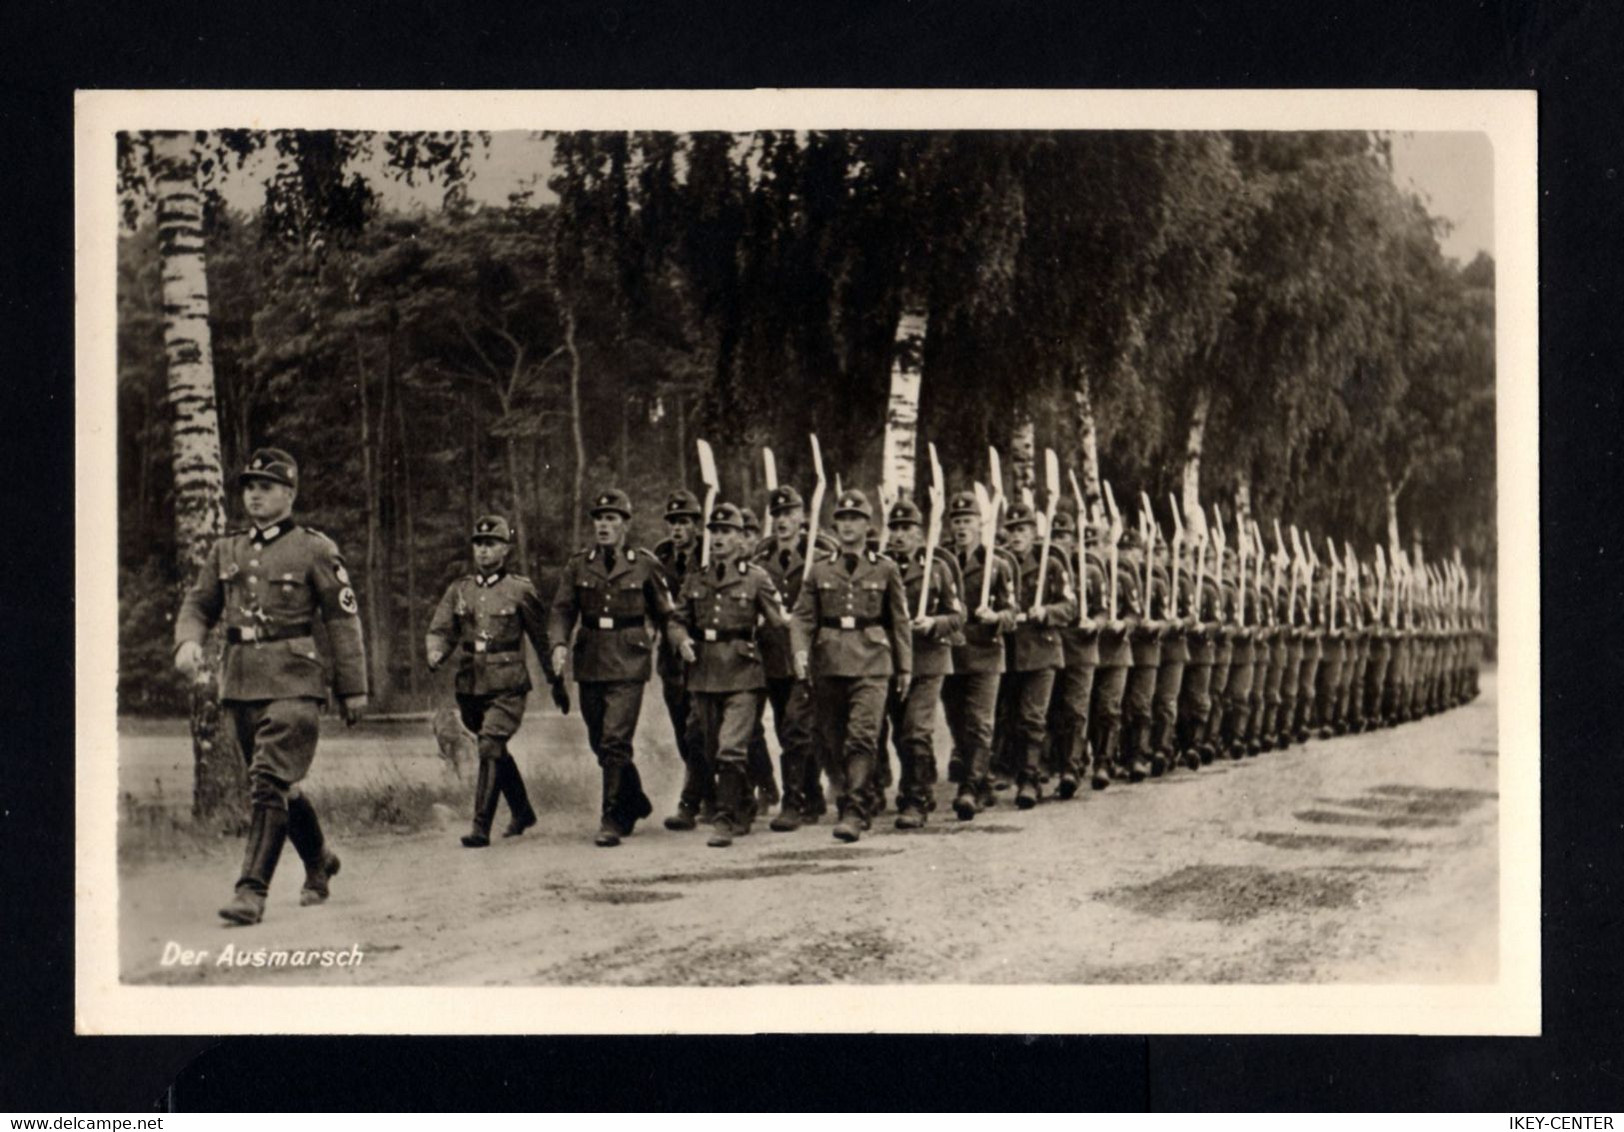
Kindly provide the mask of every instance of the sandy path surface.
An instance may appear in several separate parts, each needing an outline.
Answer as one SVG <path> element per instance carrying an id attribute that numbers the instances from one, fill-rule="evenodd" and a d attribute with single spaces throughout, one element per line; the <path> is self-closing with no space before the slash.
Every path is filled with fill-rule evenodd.
<path id="1" fill-rule="evenodd" d="M 595 849 L 591 807 L 546 813 L 530 833 L 477 852 L 459 847 L 467 806 L 442 829 L 338 841 L 344 864 L 327 906 L 299 908 L 300 863 L 288 849 L 262 925 L 230 930 L 215 917 L 234 880 L 239 849 L 120 867 L 120 948 L 123 979 L 136 983 L 690 985 L 833 983 L 1175 983 L 1468 982 L 1494 979 L 1497 960 L 1497 769 L 1494 679 L 1488 673 L 1477 702 L 1419 723 L 1218 765 L 1018 812 L 1007 800 L 967 824 L 952 819 L 947 785 L 925 831 L 896 832 L 888 812 L 856 846 L 833 842 L 828 822 L 787 835 L 757 828 L 727 851 L 706 848 L 704 832 L 676 834 L 646 823 L 617 850 Z M 347 949 L 357 944 L 365 956 L 356 968 L 266 970 L 215 965 L 226 944 L 242 949 Z M 578 720 L 541 717 L 526 725 L 520 763 L 546 743 L 573 742 L 568 787 L 573 793 L 594 776 Z M 673 800 L 676 782 L 664 719 L 646 712 L 641 731 L 657 813 Z M 158 739 L 136 737 L 120 758 L 141 779 Z M 209 953 L 200 966 L 163 965 L 166 943 Z M 428 756 L 420 773 L 444 773 Z"/>

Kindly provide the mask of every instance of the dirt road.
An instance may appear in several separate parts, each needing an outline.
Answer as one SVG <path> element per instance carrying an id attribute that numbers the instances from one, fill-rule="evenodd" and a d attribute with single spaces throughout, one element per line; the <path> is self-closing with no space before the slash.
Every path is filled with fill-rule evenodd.
<path id="1" fill-rule="evenodd" d="M 289 849 L 261 926 L 225 929 L 214 915 L 234 880 L 238 850 L 121 867 L 120 941 L 122 977 L 136 983 L 691 985 L 936 982 L 955 983 L 1474 982 L 1496 977 L 1497 767 L 1494 678 L 1486 673 L 1481 699 L 1461 709 L 1400 728 L 1295 748 L 1018 812 L 1007 801 L 968 824 L 953 820 L 943 786 L 939 810 L 923 832 L 896 832 L 887 813 L 856 846 L 835 844 L 827 823 L 786 835 L 758 827 L 728 850 L 707 849 L 703 833 L 675 834 L 647 824 L 615 851 L 593 848 L 591 807 L 545 813 L 535 830 L 478 852 L 458 847 L 467 804 L 439 830 L 347 840 L 336 845 L 345 861 L 329 905 L 298 908 L 299 864 Z M 215 965 L 227 943 L 238 949 L 347 949 L 356 944 L 365 956 L 357 967 L 273 970 Z M 649 752 L 658 813 L 675 797 L 672 770 L 657 750 Z M 168 943 L 209 953 L 200 966 L 163 965 Z M 578 720 L 536 721 L 532 742 L 557 723 L 580 744 Z M 644 735 L 664 721 L 644 717 Z"/>

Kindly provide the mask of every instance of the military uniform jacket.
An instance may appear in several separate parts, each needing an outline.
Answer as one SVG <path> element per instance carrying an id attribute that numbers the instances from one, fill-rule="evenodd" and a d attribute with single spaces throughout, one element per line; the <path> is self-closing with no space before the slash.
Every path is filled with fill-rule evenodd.
<path id="1" fill-rule="evenodd" d="M 1105 603 L 1107 598 L 1105 564 L 1091 549 L 1085 552 L 1076 581 L 1077 599 L 1090 618 L 1097 619 L 1105 616 Z M 1075 615 L 1061 631 L 1065 668 L 1096 666 L 1099 658 L 1099 627 L 1084 628 L 1077 626 Z"/>
<path id="2" fill-rule="evenodd" d="M 1161 647 L 1161 660 L 1163 664 L 1174 663 L 1187 663 L 1190 658 L 1189 640 L 1190 632 L 1181 624 L 1175 623 L 1169 627 L 1162 640 Z M 1176 609 L 1169 605 L 1168 617 L 1181 620 L 1192 609 L 1191 594 L 1194 584 L 1193 574 L 1181 568 L 1178 573 L 1178 596 Z M 1157 567 L 1158 575 L 1165 573 L 1168 578 L 1172 575 Z M 1170 591 L 1167 598 L 1171 603 L 1172 595 Z"/>
<path id="3" fill-rule="evenodd" d="M 456 691 L 476 695 L 528 692 L 531 686 L 523 655 L 523 640 L 528 636 L 550 680 L 553 676 L 546 638 L 545 609 L 533 583 L 525 576 L 504 572 L 489 575 L 470 574 L 453 581 L 437 606 L 426 635 L 426 649 L 447 654 L 457 650 Z"/>
<path id="4" fill-rule="evenodd" d="M 675 600 L 683 591 L 684 583 L 690 569 L 698 570 L 702 548 L 696 538 L 694 545 L 684 550 L 678 550 L 671 539 L 667 538 L 656 545 L 652 553 L 662 572 L 667 591 Z M 674 643 L 668 639 L 656 658 L 656 670 L 664 681 L 680 683 L 685 679 L 687 667 L 674 647 Z"/>
<path id="5" fill-rule="evenodd" d="M 1219 624 L 1223 616 L 1222 593 L 1218 582 L 1210 573 L 1206 573 L 1201 580 L 1201 593 L 1194 609 L 1198 622 L 1198 626 L 1187 631 L 1188 663 L 1198 665 L 1210 665 L 1215 662 L 1220 631 Z"/>
<path id="6" fill-rule="evenodd" d="M 812 677 L 879 677 L 912 672 L 912 636 L 901 575 L 893 561 L 868 548 L 855 554 L 855 569 L 848 573 L 841 550 L 824 555 L 820 551 L 798 595 L 791 622 L 792 645 L 796 653 L 808 653 Z"/>
<path id="7" fill-rule="evenodd" d="M 962 581 L 966 612 L 962 644 L 955 644 L 952 650 L 953 673 L 957 674 L 974 673 L 1000 673 L 1005 671 L 1005 648 L 1000 636 L 1006 631 L 1003 624 L 985 624 L 974 619 L 974 608 L 979 602 L 983 579 L 984 548 L 977 546 L 964 554 L 952 548 L 946 551 L 955 555 Z M 989 591 L 989 606 L 993 612 L 1011 617 L 1017 596 L 1014 570 L 1007 556 L 995 550 L 992 582 Z"/>
<path id="8" fill-rule="evenodd" d="M 1145 566 L 1142 553 L 1123 556 L 1124 578 L 1129 573 L 1136 575 L 1135 594 L 1140 603 L 1139 620 L 1130 629 L 1132 662 L 1134 666 L 1158 666 L 1161 661 L 1161 633 L 1140 623 L 1147 620 L 1161 620 L 1167 617 L 1166 603 L 1170 594 L 1166 570 L 1153 563 L 1151 567 L 1151 591 L 1148 596 L 1141 593 Z M 1131 561 L 1132 570 L 1127 570 Z"/>
<path id="9" fill-rule="evenodd" d="M 915 629 L 912 634 L 913 672 L 916 676 L 944 676 L 953 673 L 953 646 L 963 642 L 964 606 L 959 594 L 956 569 L 942 557 L 951 552 L 940 548 L 932 556 L 930 597 L 926 612 L 930 625 L 925 630 Z M 924 548 L 920 547 L 905 558 L 889 555 L 901 571 L 909 618 L 918 611 L 920 594 L 924 579 Z"/>
<path id="10" fill-rule="evenodd" d="M 222 621 L 227 631 L 221 683 L 221 699 L 247 701 L 299 698 L 327 698 L 325 670 L 314 637 L 313 620 L 318 614 L 326 624 L 334 669 L 332 682 L 339 696 L 364 695 L 368 689 L 364 649 L 356 599 L 338 547 L 322 533 L 284 520 L 260 532 L 236 531 L 216 540 L 185 597 L 176 620 L 176 646 L 189 641 L 202 644 L 210 626 Z"/>
<path id="11" fill-rule="evenodd" d="M 617 548 L 612 571 L 605 568 L 603 547 L 594 547 L 571 556 L 564 567 L 550 612 L 548 635 L 550 645 L 568 644 L 574 631 L 573 660 L 574 678 L 580 682 L 647 681 L 652 669 L 653 628 L 664 629 L 673 607 L 663 572 L 651 553 L 641 548 Z"/>
<path id="12" fill-rule="evenodd" d="M 1065 663 L 1061 628 L 1077 619 L 1076 597 L 1071 577 L 1063 552 L 1051 548 L 1049 565 L 1044 578 L 1044 594 L 1037 596 L 1037 584 L 1043 550 L 1041 544 L 1035 544 L 1026 554 L 1017 556 L 1022 604 L 1021 613 L 1027 617 L 1018 623 L 1013 633 L 1009 671 L 1025 672 L 1062 668 Z M 1031 619 L 1035 603 L 1039 614 L 1038 620 Z"/>
<path id="13" fill-rule="evenodd" d="M 808 528 L 804 527 L 793 546 L 781 547 L 776 539 L 765 539 L 757 548 L 751 559 L 766 571 L 776 587 L 786 609 L 793 609 L 800 593 L 804 570 L 804 550 Z M 788 626 L 768 626 L 758 629 L 758 641 L 766 674 L 769 679 L 794 678 L 793 651 Z M 825 533 L 820 533 L 817 540 L 819 551 L 836 551 L 837 543 Z"/>
<path id="14" fill-rule="evenodd" d="M 1133 663 L 1132 636 L 1142 614 L 1141 596 L 1142 566 L 1137 575 L 1134 569 L 1134 556 L 1119 550 L 1117 573 L 1117 599 L 1112 618 L 1127 623 L 1121 634 L 1102 628 L 1098 640 L 1099 664 L 1108 667 L 1126 667 Z M 1104 561 L 1105 601 L 1109 605 L 1111 578 L 1109 552 L 1107 547 Z"/>
<path id="15" fill-rule="evenodd" d="M 741 559 L 727 565 L 714 561 L 708 569 L 696 565 L 688 572 L 668 632 L 675 652 L 684 641 L 691 641 L 697 655 L 695 663 L 686 669 L 686 687 L 694 693 L 726 693 L 764 689 L 766 678 L 757 639 L 760 624 L 780 629 L 789 623 L 776 587 L 765 569 Z"/>

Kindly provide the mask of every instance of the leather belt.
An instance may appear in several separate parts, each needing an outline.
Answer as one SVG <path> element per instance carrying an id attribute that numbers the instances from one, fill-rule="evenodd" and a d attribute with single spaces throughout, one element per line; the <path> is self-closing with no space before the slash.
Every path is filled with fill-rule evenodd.
<path id="1" fill-rule="evenodd" d="M 879 618 L 848 616 L 844 617 L 825 617 L 820 620 L 820 626 L 825 629 L 846 630 L 859 630 L 881 625 Z"/>
<path id="2" fill-rule="evenodd" d="M 500 653 L 521 651 L 523 642 L 500 643 L 496 642 L 464 641 L 461 646 L 464 651 L 478 653 Z"/>
<path id="3" fill-rule="evenodd" d="M 754 639 L 754 631 L 750 629 L 726 629 L 706 628 L 699 631 L 700 639 L 705 642 L 747 641 Z"/>
<path id="4" fill-rule="evenodd" d="M 226 640 L 231 644 L 271 642 L 313 636 L 311 622 L 276 626 L 265 626 L 229 627 L 226 632 Z"/>
<path id="5" fill-rule="evenodd" d="M 639 627 L 645 625 L 645 619 L 643 615 L 633 616 L 601 616 L 583 617 L 581 621 L 581 628 L 598 631 L 608 631 Z"/>

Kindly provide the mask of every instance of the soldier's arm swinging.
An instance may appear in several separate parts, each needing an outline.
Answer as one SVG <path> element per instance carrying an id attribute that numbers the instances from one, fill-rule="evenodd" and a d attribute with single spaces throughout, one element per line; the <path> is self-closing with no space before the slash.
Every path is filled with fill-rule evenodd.
<path id="1" fill-rule="evenodd" d="M 898 699 L 906 698 L 911 679 L 912 661 L 912 633 L 907 604 L 907 597 L 900 570 L 893 565 L 888 571 L 886 596 L 887 626 L 893 649 L 894 679 Z"/>
<path id="2" fill-rule="evenodd" d="M 201 678 L 204 661 L 202 645 L 210 628 L 216 623 L 223 612 L 225 589 L 220 577 L 218 562 L 221 544 L 217 541 L 211 548 L 183 599 L 181 608 L 176 618 L 174 661 L 177 668 L 193 679 Z"/>
<path id="3" fill-rule="evenodd" d="M 432 671 L 436 670 L 455 646 L 460 637 L 460 627 L 454 599 L 458 583 L 454 582 L 447 589 L 436 608 L 425 636 L 425 649 L 428 667 Z"/>
<path id="4" fill-rule="evenodd" d="M 568 657 L 570 638 L 579 616 L 578 600 L 575 581 L 576 559 L 570 559 L 562 572 L 549 615 L 547 637 L 553 670 L 562 676 Z"/>
<path id="5" fill-rule="evenodd" d="M 548 648 L 547 623 L 547 611 L 534 584 L 527 584 L 521 598 L 517 604 L 522 630 L 534 649 L 550 689 L 551 697 L 561 713 L 567 715 L 570 709 L 570 698 L 564 683 L 562 668 L 555 664 L 552 650 Z"/>
<path id="6" fill-rule="evenodd" d="M 311 579 L 319 608 L 326 623 L 334 661 L 334 681 L 347 725 L 355 723 L 366 708 L 368 688 L 364 647 L 358 612 L 358 604 L 337 546 L 323 536 L 312 536 L 321 540 L 311 565 Z"/>
<path id="7" fill-rule="evenodd" d="M 809 659 L 812 642 L 818 619 L 818 590 L 812 575 L 804 576 L 790 619 L 791 647 L 796 679 L 803 682 L 809 679 Z"/>

